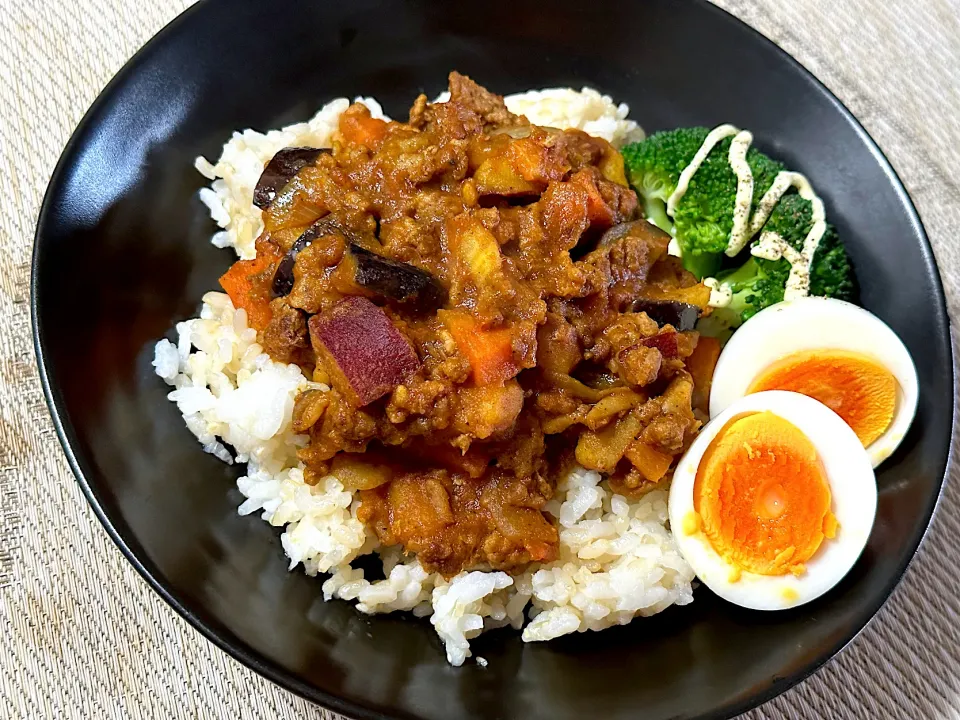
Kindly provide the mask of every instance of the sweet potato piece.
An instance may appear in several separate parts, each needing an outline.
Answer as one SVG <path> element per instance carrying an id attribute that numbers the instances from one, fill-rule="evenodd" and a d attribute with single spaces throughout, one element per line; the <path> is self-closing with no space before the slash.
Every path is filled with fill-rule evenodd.
<path id="1" fill-rule="evenodd" d="M 486 504 L 499 532 L 509 539 L 521 541 L 533 561 L 548 561 L 556 558 L 556 548 L 558 541 L 558 533 L 556 528 L 548 522 L 541 512 L 532 508 L 504 505 L 494 502 Z"/>
<path id="2" fill-rule="evenodd" d="M 382 309 L 364 297 L 349 297 L 341 300 L 329 310 L 310 319 L 309 324 L 312 346 L 329 371 L 333 385 L 353 406 L 362 407 L 390 392 L 397 386 L 407 381 L 419 368 L 420 362 L 410 343 L 395 327 Z"/>
<path id="3" fill-rule="evenodd" d="M 623 157 L 620 152 L 613 148 L 608 143 L 604 150 L 603 155 L 598 167 L 604 178 L 625 187 L 629 187 L 625 173 L 625 165 Z"/>
<path id="4" fill-rule="evenodd" d="M 258 242 L 258 254 L 253 260 L 242 260 L 234 263 L 219 280 L 221 286 L 230 298 L 235 308 L 246 310 L 249 326 L 259 331 L 264 329 L 269 324 L 272 314 L 270 307 L 271 296 L 270 291 L 273 276 L 272 269 L 282 259 L 279 250 L 270 242 Z"/>
<path id="5" fill-rule="evenodd" d="M 696 347 L 686 361 L 687 368 L 693 379 L 694 387 L 692 403 L 694 407 L 706 413 L 708 412 L 710 391 L 711 392 L 713 374 L 720 354 L 720 343 L 716 338 L 700 336 Z"/>
<path id="6" fill-rule="evenodd" d="M 677 332 L 662 332 L 656 335 L 642 339 L 639 344 L 648 347 L 657 349 L 664 358 L 673 358 L 678 356 L 678 345 Z"/>
<path id="7" fill-rule="evenodd" d="M 524 180 L 537 184 L 542 188 L 552 181 L 561 181 L 571 167 L 556 153 L 552 153 L 542 142 L 532 137 L 516 138 L 509 145 L 506 152 L 512 166 Z"/>
<path id="8" fill-rule="evenodd" d="M 672 456 L 661 452 L 639 441 L 635 441 L 626 448 L 625 455 L 647 481 L 655 483 L 662 479 L 668 470 L 673 460 Z"/>
<path id="9" fill-rule="evenodd" d="M 453 337 L 460 351 L 470 362 L 474 382 L 478 385 L 499 384 L 514 376 L 520 371 L 513 359 L 513 336 L 508 328 L 492 329 L 484 329 L 477 320 L 466 312 L 461 310 L 439 311 L 439 316 Z"/>

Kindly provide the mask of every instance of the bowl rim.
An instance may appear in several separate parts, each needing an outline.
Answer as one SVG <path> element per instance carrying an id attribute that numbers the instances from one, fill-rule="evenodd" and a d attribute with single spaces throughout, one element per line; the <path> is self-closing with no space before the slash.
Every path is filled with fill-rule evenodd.
<path id="1" fill-rule="evenodd" d="M 394 720 L 402 715 L 388 715 L 363 704 L 341 698 L 304 681 L 278 663 L 263 656 L 212 618 L 194 609 L 163 578 L 157 567 L 147 558 L 139 555 L 136 537 L 125 537 L 127 531 L 117 526 L 107 512 L 90 477 L 96 476 L 86 460 L 73 449 L 78 440 L 58 385 L 51 381 L 45 335 L 39 319 L 40 282 L 37 278 L 45 232 L 68 165 L 80 141 L 119 87 L 152 55 L 162 50 L 165 41 L 198 16 L 214 0 L 200 0 L 167 23 L 131 56 L 104 87 L 78 123 L 58 159 L 47 186 L 38 217 L 31 256 L 30 293 L 31 334 L 45 401 L 66 459 L 89 505 L 113 542 L 150 588 L 206 639 L 251 670 L 284 689 L 328 709 L 358 720 Z M 888 158 L 856 117 L 818 77 L 773 40 L 726 9 L 705 0 L 689 0 L 720 22 L 737 23 L 754 41 L 773 49 L 787 63 L 809 79 L 853 128 L 877 162 L 901 201 L 903 211 L 921 241 L 919 249 L 925 262 L 936 270 L 932 278 L 937 310 L 944 314 L 950 359 L 949 380 L 957 388 L 957 359 L 942 280 L 931 243 L 910 195 Z M 911 538 L 912 551 L 872 603 L 866 620 L 850 637 L 844 637 L 790 675 L 774 678 L 769 686 L 743 700 L 733 701 L 697 716 L 686 716 L 693 720 L 727 720 L 766 703 L 804 681 L 851 644 L 874 619 L 903 578 L 925 540 L 938 510 L 954 459 L 953 442 L 957 425 L 958 401 L 956 391 L 950 397 L 950 420 L 943 469 L 936 494 L 929 500 L 923 512 L 926 522 L 918 537 Z"/>

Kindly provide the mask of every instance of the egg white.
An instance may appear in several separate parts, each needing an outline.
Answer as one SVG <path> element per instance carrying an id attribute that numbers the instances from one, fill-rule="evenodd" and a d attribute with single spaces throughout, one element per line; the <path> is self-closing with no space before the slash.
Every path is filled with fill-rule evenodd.
<path id="1" fill-rule="evenodd" d="M 760 610 L 788 609 L 812 601 L 834 587 L 853 566 L 865 547 L 873 525 L 877 506 L 877 489 L 870 460 L 852 429 L 828 407 L 808 397 L 793 392 L 767 391 L 746 396 L 735 402 L 706 425 L 678 464 L 670 490 L 668 508 L 671 529 L 680 550 L 701 581 L 720 597 L 743 607 Z M 818 451 L 831 491 L 831 509 L 839 523 L 835 539 L 825 539 L 813 557 L 805 563 L 806 571 L 801 575 L 768 576 L 742 571 L 738 580 L 731 579 L 736 567 L 718 554 L 701 528 L 688 534 L 684 521 L 694 513 L 693 492 L 697 469 L 707 448 L 721 430 L 738 415 L 769 411 L 790 422 L 809 438 Z"/>
<path id="2" fill-rule="evenodd" d="M 874 468 L 893 453 L 903 439 L 915 416 L 918 399 L 918 382 L 916 369 L 908 351 L 896 334 L 881 320 L 864 309 L 840 300 L 814 297 L 808 297 L 779 303 L 759 312 L 736 331 L 721 353 L 714 373 L 710 401 L 710 417 L 716 417 L 745 394 L 756 378 L 773 363 L 797 352 L 818 349 L 843 350 L 865 355 L 890 371 L 897 380 L 898 386 L 894 418 L 889 428 L 866 449 Z"/>

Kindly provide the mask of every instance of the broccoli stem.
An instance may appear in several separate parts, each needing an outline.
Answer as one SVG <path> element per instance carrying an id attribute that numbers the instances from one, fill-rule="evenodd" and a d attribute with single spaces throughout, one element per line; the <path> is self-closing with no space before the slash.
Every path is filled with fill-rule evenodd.
<path id="1" fill-rule="evenodd" d="M 715 276 L 720 268 L 722 260 L 722 255 L 703 252 L 687 247 L 681 239 L 680 243 L 681 251 L 681 257 L 684 268 L 695 275 L 697 279 Z"/>
<path id="2" fill-rule="evenodd" d="M 646 218 L 653 221 L 658 227 L 668 233 L 673 234 L 674 229 L 673 224 L 666 212 L 666 204 L 662 199 L 650 196 L 644 196 L 644 206 Z"/>
<path id="3" fill-rule="evenodd" d="M 751 295 L 760 276 L 761 269 L 755 258 L 750 257 L 745 263 L 735 270 L 722 274 L 717 280 L 727 285 L 732 292 L 731 300 L 726 306 L 714 309 L 713 316 L 731 328 L 739 327 L 745 320 L 744 313 L 751 307 L 746 298 Z"/>
<path id="4" fill-rule="evenodd" d="M 755 259 L 752 255 L 737 269 L 725 274 L 719 279 L 724 283 L 731 287 L 735 295 L 752 288 L 758 278 L 760 269 Z"/>

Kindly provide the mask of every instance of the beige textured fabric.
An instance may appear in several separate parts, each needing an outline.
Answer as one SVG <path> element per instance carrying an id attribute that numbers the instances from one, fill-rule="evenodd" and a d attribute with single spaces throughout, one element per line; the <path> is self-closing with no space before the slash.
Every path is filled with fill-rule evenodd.
<path id="1" fill-rule="evenodd" d="M 82 497 L 59 448 L 39 388 L 29 336 L 28 277 L 33 230 L 43 192 L 53 166 L 72 129 L 105 83 L 150 36 L 191 3 L 187 0 L 0 0 L 0 407 L 0 718 L 316 718 L 333 717 L 251 673 L 206 641 L 154 595 L 113 546 Z M 960 168 L 960 0 L 723 0 L 719 3 L 778 42 L 814 72 L 851 108 L 887 153 L 911 192 L 933 241 L 954 315 L 960 310 L 960 191 L 956 178 Z M 872 623 L 844 653 L 803 684 L 753 713 L 749 718 L 960 718 L 960 619 L 955 564 L 960 548 L 960 478 L 955 467 L 935 522 L 904 582 Z"/>

